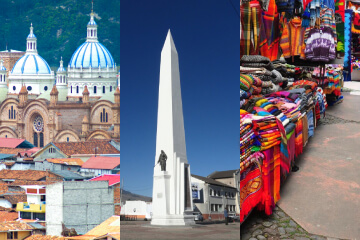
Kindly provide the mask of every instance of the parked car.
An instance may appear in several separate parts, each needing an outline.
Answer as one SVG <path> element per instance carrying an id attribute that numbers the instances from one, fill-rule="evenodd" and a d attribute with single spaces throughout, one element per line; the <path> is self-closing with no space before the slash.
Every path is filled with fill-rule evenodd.
<path id="1" fill-rule="evenodd" d="M 240 222 L 240 216 L 234 215 L 236 214 L 232 214 L 230 215 L 229 216 L 229 222 Z"/>
<path id="2" fill-rule="evenodd" d="M 194 218 L 195 221 L 199 221 L 203 222 L 204 219 L 203 218 L 202 214 L 199 212 L 193 212 Z"/>

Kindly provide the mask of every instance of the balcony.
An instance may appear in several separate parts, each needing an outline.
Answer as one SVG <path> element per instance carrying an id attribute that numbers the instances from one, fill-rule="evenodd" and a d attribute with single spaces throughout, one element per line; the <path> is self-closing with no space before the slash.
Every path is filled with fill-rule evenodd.
<path id="1" fill-rule="evenodd" d="M 26 202 L 19 202 L 21 203 L 17 203 L 16 211 L 27 212 L 41 213 L 45 213 L 46 211 L 46 204 L 29 204 Z"/>

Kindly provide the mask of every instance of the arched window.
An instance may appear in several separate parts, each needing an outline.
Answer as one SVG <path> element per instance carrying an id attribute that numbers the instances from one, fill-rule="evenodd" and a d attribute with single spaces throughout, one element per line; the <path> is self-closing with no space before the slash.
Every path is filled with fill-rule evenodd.
<path id="1" fill-rule="evenodd" d="M 42 132 L 38 135 L 40 135 L 40 147 L 44 147 L 44 137 Z"/>
<path id="2" fill-rule="evenodd" d="M 9 119 L 11 119 L 11 110 L 9 108 Z"/>
<path id="3" fill-rule="evenodd" d="M 11 106 L 11 118 L 9 119 L 13 119 L 13 106 Z"/>
<path id="4" fill-rule="evenodd" d="M 2 83 L 2 76 L 4 75 L 0 75 L 0 80 Z"/>
<path id="5" fill-rule="evenodd" d="M 105 86 L 103 86 L 103 94 L 105 94 Z"/>
<path id="6" fill-rule="evenodd" d="M 14 110 L 14 119 L 16 119 L 16 110 Z"/>
<path id="7" fill-rule="evenodd" d="M 112 92 L 112 86 L 110 86 L 110 92 Z"/>
<path id="8" fill-rule="evenodd" d="M 79 93 L 79 86 L 76 86 L 76 93 Z"/>
<path id="9" fill-rule="evenodd" d="M 13 91 L 17 90 L 16 89 L 16 86 L 13 86 Z"/>
<path id="10" fill-rule="evenodd" d="M 94 94 L 98 93 L 97 92 L 97 86 L 94 86 Z"/>
<path id="11" fill-rule="evenodd" d="M 71 85 L 71 94 L 73 91 L 73 87 Z"/>
<path id="12" fill-rule="evenodd" d="M 48 89 L 47 85 L 46 87 L 45 85 L 44 90 L 47 91 Z"/>
<path id="13" fill-rule="evenodd" d="M 34 133 L 33 138 L 34 136 L 34 146 L 37 147 L 38 147 L 38 137 L 37 133 Z"/>
<path id="14" fill-rule="evenodd" d="M 101 111 L 100 116 L 100 122 L 103 122 L 103 113 Z"/>
<path id="15" fill-rule="evenodd" d="M 94 30 L 94 36 L 96 36 L 96 30 Z"/>
<path id="16" fill-rule="evenodd" d="M 67 137 L 67 142 L 69 142 L 69 137 Z"/>
<path id="17" fill-rule="evenodd" d="M 106 113 L 106 117 L 105 122 L 108 122 L 108 113 Z"/>

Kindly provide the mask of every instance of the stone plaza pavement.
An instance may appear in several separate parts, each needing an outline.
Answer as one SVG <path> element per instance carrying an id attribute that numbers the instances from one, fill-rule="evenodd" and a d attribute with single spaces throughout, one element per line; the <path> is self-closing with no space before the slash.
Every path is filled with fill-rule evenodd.
<path id="1" fill-rule="evenodd" d="M 129 222 L 125 221 L 121 223 L 121 240 L 135 239 L 168 240 L 183 240 L 187 239 L 196 240 L 212 240 L 210 239 L 219 240 L 240 240 L 240 222 L 233 223 L 229 223 L 229 225 L 225 225 L 224 223 L 201 224 L 197 224 L 193 227 L 154 227 L 150 226 L 150 222 L 142 221 L 137 221 Z"/>

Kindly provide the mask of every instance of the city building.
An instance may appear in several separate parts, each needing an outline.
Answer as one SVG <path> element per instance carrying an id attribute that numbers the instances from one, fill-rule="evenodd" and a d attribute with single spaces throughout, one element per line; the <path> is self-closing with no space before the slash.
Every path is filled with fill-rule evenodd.
<path id="1" fill-rule="evenodd" d="M 38 219 L 41 221 L 45 221 L 46 203 L 46 186 L 44 185 L 29 185 L 27 186 L 23 186 L 21 187 L 25 189 L 27 200 L 26 202 L 18 202 L 17 205 L 16 210 L 18 213 L 18 217 L 22 219 L 29 219 L 33 220 Z"/>
<path id="2" fill-rule="evenodd" d="M 116 147 L 121 143 L 119 141 L 106 139 L 94 139 L 90 141 L 80 142 L 52 142 L 47 145 L 42 149 L 33 155 L 35 161 L 44 161 L 45 159 L 58 158 L 79 158 L 85 162 L 93 156 L 107 156 L 120 157 L 120 149 Z"/>
<path id="3" fill-rule="evenodd" d="M 103 174 L 105 175 L 98 176 L 91 179 L 88 181 L 108 181 L 109 187 L 110 188 L 114 189 L 114 205 L 115 215 L 120 215 L 121 206 L 120 191 L 120 174 Z"/>
<path id="4" fill-rule="evenodd" d="M 32 232 L 34 228 L 30 225 L 24 222 L 16 221 L 9 221 L 7 222 L 2 222 L 0 225 L 0 240 L 7 240 L 11 239 L 22 240 L 31 235 Z"/>
<path id="5" fill-rule="evenodd" d="M 137 220 L 150 220 L 152 215 L 152 203 L 139 200 L 136 201 L 126 201 L 124 205 L 121 210 L 121 215 L 124 215 L 126 219 L 127 218 L 133 218 Z"/>
<path id="6" fill-rule="evenodd" d="M 210 174 L 210 175 L 207 177 L 215 180 L 229 185 L 237 189 L 236 198 L 236 212 L 239 216 L 240 212 L 240 169 L 234 169 L 236 170 L 220 171 L 216 171 Z"/>
<path id="7" fill-rule="evenodd" d="M 49 158 L 42 161 L 36 161 L 35 164 L 35 169 L 38 170 L 42 170 L 57 171 L 66 170 L 76 172 L 80 169 L 84 162 L 79 158 Z"/>
<path id="8" fill-rule="evenodd" d="M 120 159 L 116 157 L 92 156 L 94 157 L 89 158 L 82 166 L 79 172 L 84 176 L 99 176 L 105 174 L 115 174 L 119 172 L 120 170 Z"/>
<path id="9" fill-rule="evenodd" d="M 48 235 L 60 236 L 62 231 L 62 223 L 69 229 L 74 228 L 78 234 L 84 234 L 98 225 L 110 217 L 114 215 L 114 190 L 108 186 L 108 182 L 104 181 L 74 181 L 70 182 L 60 182 L 46 186 L 46 224 L 47 228 L 46 233 Z"/>
<path id="10" fill-rule="evenodd" d="M 213 179 L 192 174 L 191 180 L 192 188 L 193 200 L 195 207 L 194 212 L 199 212 L 203 214 L 204 219 L 219 220 L 224 220 L 224 210 L 226 206 L 228 209 L 229 215 L 236 215 L 236 199 L 237 189 L 229 185 Z"/>
<path id="11" fill-rule="evenodd" d="M 56 74 L 51 70 L 47 62 L 38 54 L 37 38 L 32 24 L 26 42 L 26 55 L 16 54 L 19 58 L 12 68 L 9 60 L 5 58 L 5 63 L 0 61 L 0 137 L 7 138 L 23 138 L 38 147 L 43 147 L 52 141 L 59 142 L 72 142 L 96 139 L 120 139 L 120 94 L 118 69 L 110 52 L 98 40 L 98 27 L 94 19 L 94 15 L 92 11 L 87 28 L 87 40 L 74 53 L 69 63 L 67 71 L 64 67 L 62 59 Z M 0 56 L 10 54 L 9 52 L 2 52 Z M 6 77 L 10 67 L 11 69 L 8 77 Z"/>

